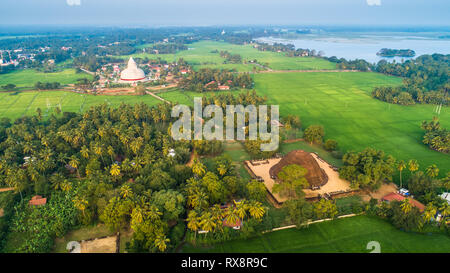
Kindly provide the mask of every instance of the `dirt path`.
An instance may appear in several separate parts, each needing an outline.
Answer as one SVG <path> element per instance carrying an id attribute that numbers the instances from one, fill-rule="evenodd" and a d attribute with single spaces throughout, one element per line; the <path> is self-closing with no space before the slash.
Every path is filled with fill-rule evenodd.
<path id="1" fill-rule="evenodd" d="M 146 94 L 148 94 L 156 98 L 157 99 L 169 104 L 171 104 L 171 102 L 164 99 L 158 96 L 152 92 L 148 91 L 146 91 Z"/>
<path id="2" fill-rule="evenodd" d="M 298 139 L 293 139 L 285 140 L 284 143 L 293 143 L 298 142 L 302 142 L 305 140 L 302 138 L 296 138 Z"/>
<path id="3" fill-rule="evenodd" d="M 190 158 L 187 164 L 186 165 L 186 166 L 191 167 L 193 164 L 194 159 L 197 157 L 196 154 L 195 149 L 193 149 L 192 154 L 191 152 Z"/>
<path id="4" fill-rule="evenodd" d="M 330 70 L 319 69 L 317 70 L 267 70 L 256 72 L 250 72 L 255 74 L 262 73 L 309 73 L 318 72 L 322 73 L 331 72 L 359 72 L 361 71 L 353 70 L 340 70 L 336 69 Z"/>
<path id="5" fill-rule="evenodd" d="M 376 191 L 370 192 L 366 192 L 366 194 L 362 195 L 362 199 L 365 201 L 369 201 L 372 198 L 376 199 L 380 199 L 386 195 L 393 192 L 397 192 L 397 187 L 394 183 L 390 183 L 388 184 L 384 184 Z"/>
<path id="6" fill-rule="evenodd" d="M 156 91 L 169 89 L 177 87 L 178 85 L 177 83 L 174 83 L 167 85 L 163 87 L 162 86 L 148 87 L 146 88 L 149 90 Z"/>
<path id="7" fill-rule="evenodd" d="M 16 188 L 12 187 L 9 187 L 11 188 L 0 188 L 0 192 L 3 192 L 12 191 Z"/>

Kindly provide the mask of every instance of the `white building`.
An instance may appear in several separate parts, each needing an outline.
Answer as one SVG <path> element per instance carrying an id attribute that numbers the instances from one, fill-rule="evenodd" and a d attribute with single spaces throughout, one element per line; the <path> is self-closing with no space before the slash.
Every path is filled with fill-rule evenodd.
<path id="1" fill-rule="evenodd" d="M 445 200 L 446 200 L 449 205 L 450 203 L 450 194 L 449 192 L 445 192 L 441 194 L 440 197 Z"/>
<path id="2" fill-rule="evenodd" d="M 128 65 L 126 69 L 121 72 L 120 77 L 120 82 L 125 83 L 131 83 L 144 82 L 148 80 L 143 70 L 139 68 L 133 58 L 131 57 L 128 62 Z"/>

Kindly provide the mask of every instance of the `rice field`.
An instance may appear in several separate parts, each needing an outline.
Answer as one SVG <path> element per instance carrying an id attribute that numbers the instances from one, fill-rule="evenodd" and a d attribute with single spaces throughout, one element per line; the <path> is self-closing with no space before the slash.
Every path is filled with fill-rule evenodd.
<path id="1" fill-rule="evenodd" d="M 253 69 L 259 70 L 263 69 L 259 66 L 251 63 L 243 64 L 224 64 L 225 59 L 221 57 L 219 53 L 213 53 L 213 51 L 227 51 L 233 54 L 240 54 L 245 62 L 256 60 L 261 64 L 265 64 L 272 69 L 277 70 L 303 70 L 326 69 L 336 69 L 335 64 L 319 58 L 307 57 L 287 57 L 283 53 L 258 51 L 250 45 L 236 45 L 222 42 L 208 41 L 201 41 L 187 45 L 190 49 L 171 54 L 156 54 L 141 53 L 130 55 L 134 57 L 154 59 L 160 58 L 169 62 L 172 62 L 182 58 L 194 67 L 194 69 L 207 68 L 235 69 L 241 72 L 246 72 L 253 71 Z M 131 56 L 120 56 L 125 59 Z"/>
<path id="2" fill-rule="evenodd" d="M 88 109 L 92 106 L 105 103 L 112 106 L 119 106 L 122 102 L 133 104 L 143 102 L 149 105 L 155 105 L 162 102 L 150 96 L 133 96 L 129 95 L 117 96 L 97 96 L 84 94 L 80 94 L 66 91 L 28 91 L 30 92 L 0 93 L 0 117 L 6 117 L 13 120 L 26 115 L 35 115 L 37 108 L 41 108 L 44 118 L 52 113 L 56 107 L 60 107 L 62 111 L 69 112 L 76 112 L 80 113 Z"/>
<path id="3" fill-rule="evenodd" d="M 276 73 L 254 74 L 255 88 L 258 94 L 268 96 L 268 104 L 280 105 L 280 116 L 291 114 L 300 116 L 304 128 L 313 124 L 323 125 L 325 129 L 325 137 L 337 140 L 342 151 L 360 151 L 367 147 L 371 147 L 382 150 L 398 159 L 408 160 L 416 158 L 423 169 L 432 164 L 436 164 L 440 170 L 441 177 L 450 170 L 450 156 L 430 149 L 421 142 L 424 132 L 420 127 L 422 120 L 431 120 L 435 114 L 433 105 L 420 105 L 406 106 L 389 104 L 372 98 L 370 94 L 374 86 L 385 85 L 396 85 L 401 84 L 401 79 L 374 73 L 357 72 L 353 73 L 333 73 Z M 450 116 L 447 108 L 443 108 L 440 115 L 440 120 L 443 127 L 450 128 Z"/>
<path id="4" fill-rule="evenodd" d="M 20 70 L 5 74 L 0 74 L 0 87 L 9 84 L 14 84 L 20 89 L 28 89 L 33 88 L 36 82 L 58 82 L 63 85 L 75 83 L 78 79 L 85 78 L 92 79 L 92 76 L 83 72 L 84 73 L 76 73 L 76 69 L 66 69 L 60 72 L 50 73 L 46 73 L 31 69 L 26 69 L 24 70 Z"/>
<path id="5" fill-rule="evenodd" d="M 202 253 L 368 253 L 372 250 L 367 248 L 368 242 L 375 241 L 379 243 L 381 253 L 435 253 L 439 252 L 446 253 L 450 252 L 450 237 L 443 234 L 418 234 L 399 230 L 384 220 L 374 217 L 361 215 L 353 217 L 313 224 L 304 229 L 299 229 L 293 228 L 267 233 L 250 239 L 229 241 L 209 247 L 204 247 L 188 245 L 184 246 L 182 250 L 186 253 L 193 253 L 197 252 Z"/>

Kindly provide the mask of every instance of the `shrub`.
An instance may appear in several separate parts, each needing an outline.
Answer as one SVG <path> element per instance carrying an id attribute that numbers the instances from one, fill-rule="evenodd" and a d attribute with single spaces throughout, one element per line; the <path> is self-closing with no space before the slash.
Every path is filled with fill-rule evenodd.
<path id="1" fill-rule="evenodd" d="M 324 147 L 327 151 L 334 151 L 336 150 L 338 145 L 337 141 L 332 139 L 329 139 L 325 142 Z"/>

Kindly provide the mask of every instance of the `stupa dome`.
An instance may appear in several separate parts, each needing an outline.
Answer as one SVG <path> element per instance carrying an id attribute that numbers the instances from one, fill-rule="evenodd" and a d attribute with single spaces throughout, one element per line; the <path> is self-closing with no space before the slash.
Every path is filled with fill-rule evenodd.
<path id="1" fill-rule="evenodd" d="M 127 68 L 121 72 L 121 77 L 120 77 L 122 81 L 139 81 L 144 80 L 146 76 L 145 75 L 144 71 L 142 69 L 138 68 L 136 63 L 132 57 L 130 57 Z"/>

